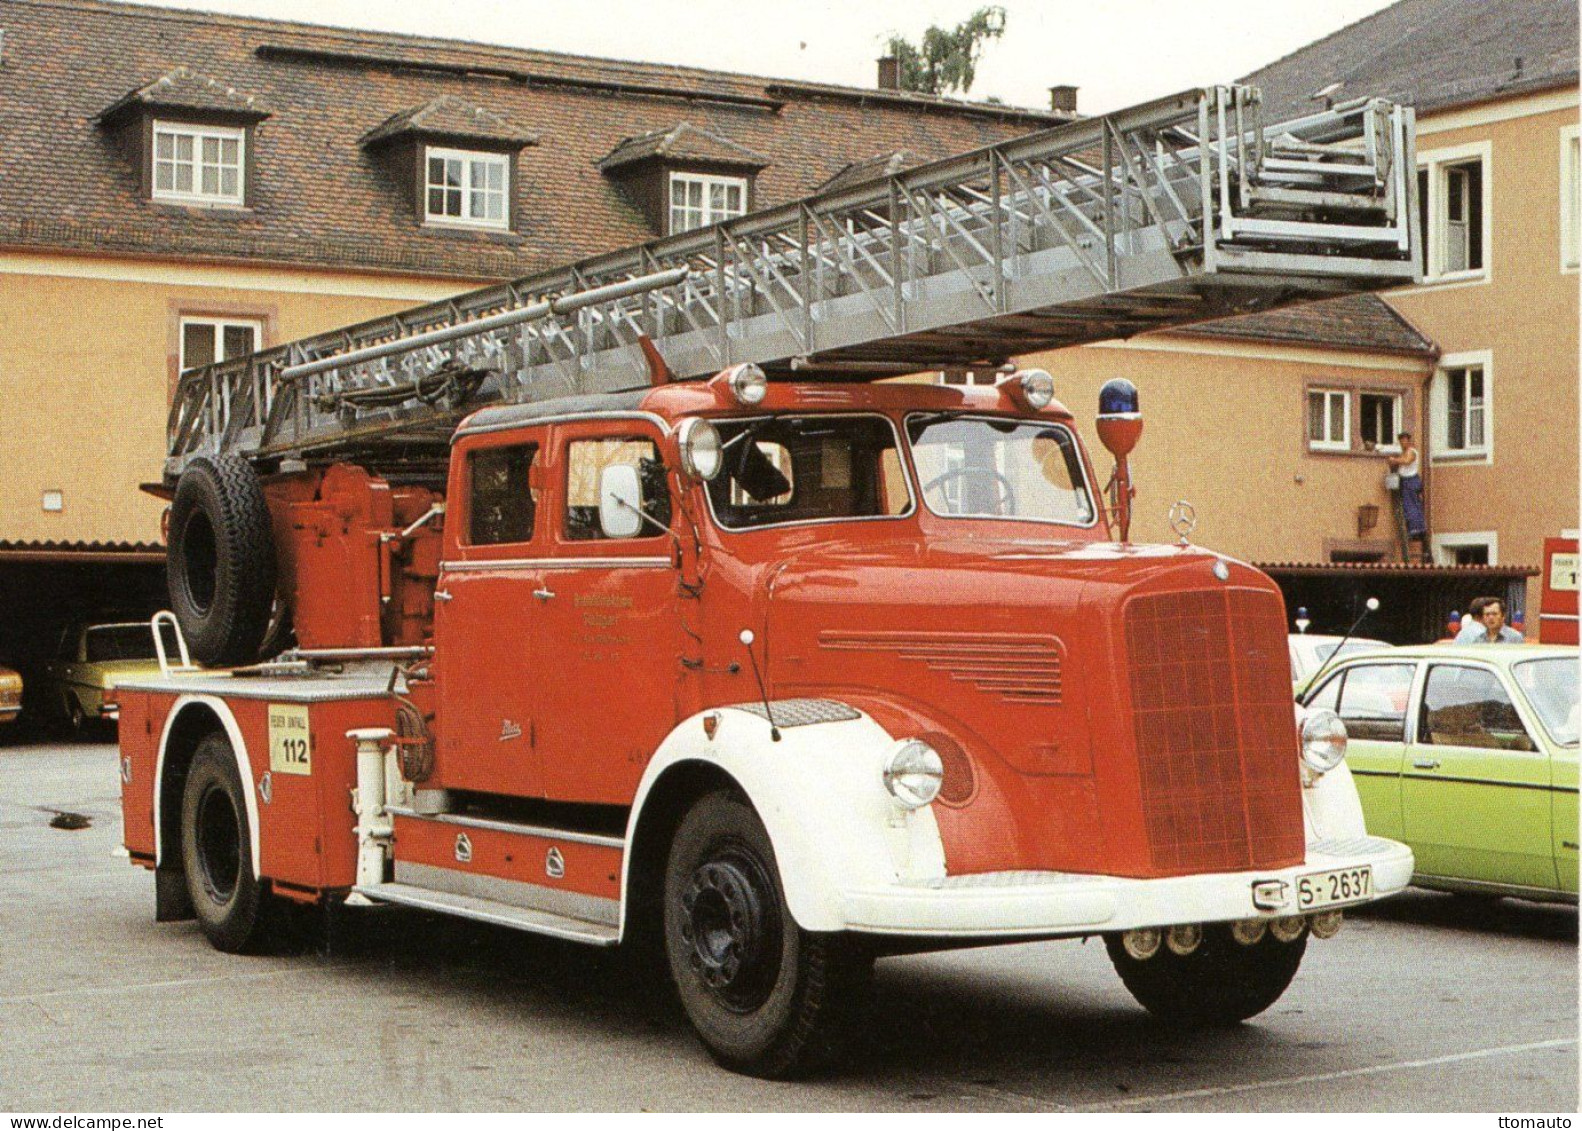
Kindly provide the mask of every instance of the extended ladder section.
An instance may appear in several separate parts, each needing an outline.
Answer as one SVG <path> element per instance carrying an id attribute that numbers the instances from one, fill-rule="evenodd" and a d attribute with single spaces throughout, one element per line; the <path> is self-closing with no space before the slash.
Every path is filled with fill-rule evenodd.
<path id="1" fill-rule="evenodd" d="M 442 450 L 455 420 L 478 405 L 623 390 L 651 382 L 650 341 L 677 379 L 700 377 L 744 361 L 811 379 L 859 379 L 939 368 L 986 366 L 1037 349 L 1106 339 L 1337 294 L 1400 286 L 1420 277 L 1413 111 L 1381 100 L 1358 100 L 1274 126 L 1263 126 L 1256 89 L 1217 86 L 1068 124 L 847 188 L 185 373 L 169 418 L 168 480 L 196 456 L 232 450 L 258 461 L 340 456 L 387 468 Z"/>

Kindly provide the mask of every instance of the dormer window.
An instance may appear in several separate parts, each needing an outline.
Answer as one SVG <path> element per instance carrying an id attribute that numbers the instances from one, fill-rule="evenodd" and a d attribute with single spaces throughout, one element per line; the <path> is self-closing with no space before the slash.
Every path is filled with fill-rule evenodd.
<path id="1" fill-rule="evenodd" d="M 245 129 L 217 126 L 195 126 L 155 120 L 153 128 L 153 199 L 183 203 L 243 205 L 246 134 Z"/>
<path id="2" fill-rule="evenodd" d="M 747 178 L 671 172 L 669 176 L 670 192 L 669 234 L 676 234 L 745 214 L 748 184 Z"/>
<path id="3" fill-rule="evenodd" d="M 503 229 L 508 227 L 509 212 L 507 191 L 510 180 L 509 158 L 505 154 L 431 147 L 425 150 L 426 184 L 426 221 L 433 223 L 456 223 Z"/>
<path id="4" fill-rule="evenodd" d="M 256 125 L 270 116 L 268 109 L 235 88 L 182 66 L 123 96 L 99 115 L 97 121 L 140 172 L 143 198 L 159 204 L 243 209 L 251 204 L 255 187 L 250 184 L 249 169 L 254 163 L 253 142 Z"/>
<path id="5" fill-rule="evenodd" d="M 754 207 L 754 176 L 769 164 L 767 158 L 736 142 L 684 122 L 669 129 L 625 138 L 598 163 L 599 169 L 617 183 L 655 229 L 665 235 L 675 235 L 743 215 Z"/>
<path id="6" fill-rule="evenodd" d="M 512 230 L 517 197 L 518 153 L 538 143 L 536 136 L 488 109 L 445 95 L 395 114 L 364 135 L 360 143 L 392 177 L 393 184 L 413 199 L 416 216 L 426 228 L 465 228 L 504 232 Z"/>

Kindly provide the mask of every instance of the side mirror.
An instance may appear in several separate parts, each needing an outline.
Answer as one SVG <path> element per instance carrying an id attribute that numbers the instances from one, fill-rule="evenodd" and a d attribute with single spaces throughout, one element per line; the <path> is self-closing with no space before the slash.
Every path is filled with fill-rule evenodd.
<path id="1" fill-rule="evenodd" d="M 643 523 L 641 487 L 637 469 L 630 465 L 618 464 L 605 467 L 600 475 L 599 498 L 599 517 L 602 533 L 606 538 L 617 539 L 631 538 L 639 532 Z"/>

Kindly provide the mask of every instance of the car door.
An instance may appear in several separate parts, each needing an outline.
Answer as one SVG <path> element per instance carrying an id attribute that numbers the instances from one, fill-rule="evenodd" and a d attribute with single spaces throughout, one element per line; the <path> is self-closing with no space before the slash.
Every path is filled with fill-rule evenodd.
<path id="1" fill-rule="evenodd" d="M 556 426 L 551 477 L 556 505 L 553 560 L 544 575 L 545 597 L 539 609 L 544 650 L 536 687 L 539 749 L 548 799 L 618 805 L 630 805 L 646 762 L 678 720 L 681 642 L 676 541 L 669 529 L 674 511 L 665 480 L 658 424 L 643 418 L 616 418 Z M 608 537 L 599 521 L 600 485 L 604 470 L 619 464 L 637 470 L 645 515 L 631 537 Z"/>
<path id="2" fill-rule="evenodd" d="M 1551 775 L 1551 814 L 1553 826 L 1553 848 L 1560 891 L 1578 895 L 1579 822 L 1578 813 L 1578 750 L 1576 746 L 1554 748 L 1550 755 Z"/>
<path id="3" fill-rule="evenodd" d="M 537 640 L 543 557 L 546 539 L 539 501 L 543 428 L 469 437 L 457 445 L 453 459 L 445 555 L 436 591 L 436 649 L 438 784 L 451 788 L 526 797 L 543 796 L 542 768 L 534 747 L 533 678 L 541 664 Z"/>
<path id="4" fill-rule="evenodd" d="M 1406 724 L 1417 665 L 1409 662 L 1353 664 L 1329 677 L 1307 701 L 1309 707 L 1334 709 L 1345 723 L 1348 735 L 1346 761 L 1359 793 L 1367 829 L 1373 835 L 1396 839 L 1402 834 L 1401 777 L 1406 748 Z"/>
<path id="5" fill-rule="evenodd" d="M 1551 772 L 1547 756 L 1534 740 L 1497 668 L 1465 662 L 1428 663 L 1402 787 L 1404 838 L 1416 853 L 1418 874 L 1551 890 L 1557 886 L 1552 833 Z"/>

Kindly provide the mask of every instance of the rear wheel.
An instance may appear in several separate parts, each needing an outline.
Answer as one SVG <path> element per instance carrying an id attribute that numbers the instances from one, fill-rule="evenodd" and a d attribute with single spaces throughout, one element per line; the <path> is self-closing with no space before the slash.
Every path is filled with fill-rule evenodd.
<path id="1" fill-rule="evenodd" d="M 1231 1026 L 1268 1009 L 1286 991 L 1302 960 L 1308 937 L 1305 931 L 1291 943 L 1281 942 L 1269 933 L 1249 947 L 1235 941 L 1227 924 L 1205 926 L 1202 944 L 1188 955 L 1178 955 L 1163 946 L 1153 957 L 1141 961 L 1126 953 L 1120 935 L 1107 935 L 1105 941 L 1111 961 L 1129 991 L 1152 1014 L 1171 1023 L 1195 1027 Z"/>
<path id="2" fill-rule="evenodd" d="M 257 949 L 265 942 L 269 897 L 254 870 L 244 789 L 230 743 L 224 735 L 216 732 L 203 739 L 195 753 L 184 788 L 181 830 L 181 850 L 188 891 L 201 929 L 216 949 L 234 953 Z"/>
<path id="3" fill-rule="evenodd" d="M 701 798 L 680 824 L 670 850 L 664 889 L 664 941 L 670 970 L 687 1016 L 712 1056 L 724 1067 L 755 1076 L 786 1079 L 823 1066 L 838 1050 L 849 1019 L 871 970 L 871 959 L 843 935 L 802 931 L 788 912 L 769 836 L 751 806 L 731 793 L 719 792 Z"/>

